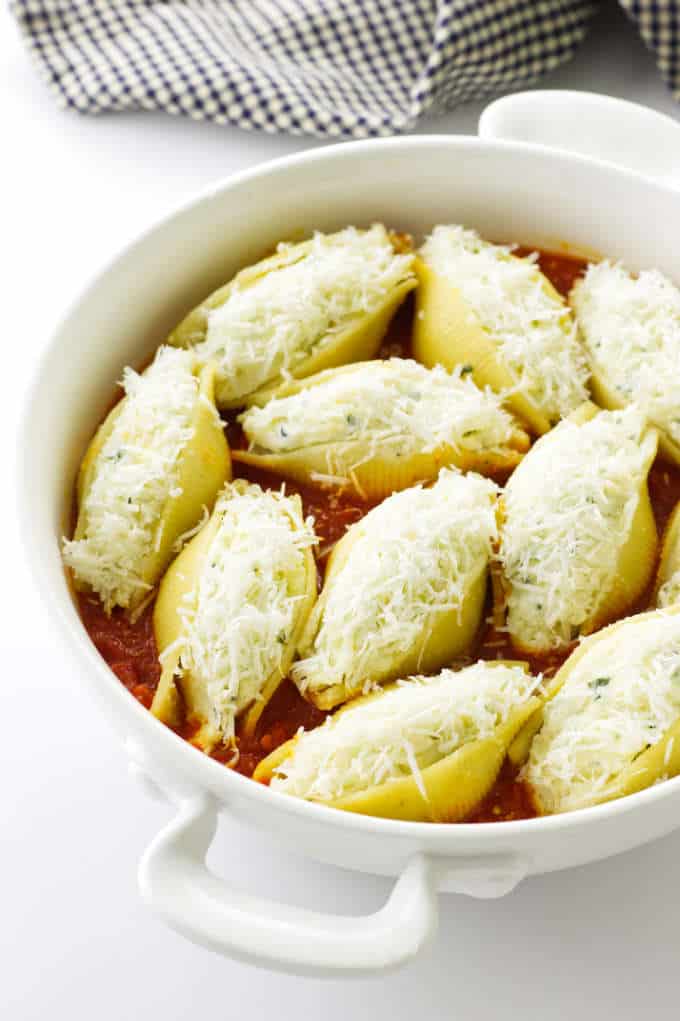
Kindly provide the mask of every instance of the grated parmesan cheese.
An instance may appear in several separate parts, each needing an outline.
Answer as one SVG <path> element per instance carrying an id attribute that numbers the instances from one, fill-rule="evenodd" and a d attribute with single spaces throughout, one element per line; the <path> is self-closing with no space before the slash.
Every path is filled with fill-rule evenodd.
<path id="1" fill-rule="evenodd" d="M 263 491 L 259 486 L 238 481 L 225 486 L 213 512 L 220 524 L 206 553 L 198 581 L 178 609 L 184 629 L 180 644 L 179 671 L 188 671 L 205 689 L 214 714 L 213 723 L 226 741 L 233 737 L 235 716 L 260 696 L 263 686 L 278 669 L 284 649 L 290 645 L 301 601 L 305 599 L 306 550 L 317 541 L 311 523 L 303 520 L 299 498 L 285 496 L 283 492 Z"/>
<path id="2" fill-rule="evenodd" d="M 655 433 L 647 429 L 645 420 L 635 407 L 621 412 L 601 412 L 583 425 L 566 420 L 537 442 L 506 484 L 500 558 L 510 590 L 507 601 L 507 628 L 523 647 L 543 650 L 568 643 L 579 635 L 579 628 L 592 617 L 615 577 L 620 550 L 629 537 L 632 520 L 638 505 L 640 486 L 644 481 L 655 450 Z"/>
<path id="3" fill-rule="evenodd" d="M 375 311 L 394 288 L 412 275 L 413 255 L 396 255 L 385 226 L 377 224 L 365 232 L 351 227 L 333 235 L 315 234 L 306 253 L 288 264 L 264 273 L 251 284 L 233 288 L 224 304 L 209 313 L 206 338 L 194 348 L 201 359 L 215 361 L 218 367 L 217 386 L 220 403 L 233 403 L 282 377 L 290 376 L 301 363 L 332 340 L 337 333 L 353 321 Z M 279 245 L 278 253 L 293 252 L 297 246 Z"/>
<path id="4" fill-rule="evenodd" d="M 239 417 L 251 450 L 260 453 L 285 453 L 323 444 L 328 445 L 328 475 L 338 477 L 333 458 L 333 444 L 360 443 L 361 447 L 354 468 L 369 460 L 377 453 L 395 452 L 403 456 L 420 452 L 426 453 L 446 444 L 457 450 L 499 452 L 510 440 L 516 428 L 513 419 L 501 406 L 500 398 L 490 391 L 482 391 L 469 379 L 446 371 L 440 365 L 430 370 L 410 359 L 395 358 L 387 361 L 370 361 L 332 372 L 323 380 L 301 388 L 296 394 L 271 400 L 263 408 L 253 407 Z"/>
<path id="5" fill-rule="evenodd" d="M 516 390 L 524 395 L 550 419 L 555 420 L 568 414 L 587 398 L 586 386 L 588 374 L 576 327 L 565 304 L 546 289 L 546 281 L 536 264 L 535 257 L 519 258 L 513 255 L 510 248 L 485 242 L 474 230 L 453 225 L 436 227 L 421 249 L 419 254 L 432 270 L 452 283 L 483 328 L 497 345 L 503 361 L 517 381 Z"/>
<path id="6" fill-rule="evenodd" d="M 671 577 L 660 586 L 657 595 L 656 605 L 660 608 L 665 608 L 671 606 L 680 602 L 680 571 L 676 571 Z"/>
<path id="7" fill-rule="evenodd" d="M 82 520 L 81 538 L 63 541 L 63 558 L 78 580 L 99 595 L 108 613 L 116 605 L 127 608 L 152 588 L 143 576 L 146 559 L 156 550 L 159 539 L 158 526 L 167 501 L 179 493 L 178 472 L 180 457 L 193 433 L 193 422 L 199 396 L 199 380 L 193 373 L 196 358 L 190 353 L 161 346 L 154 361 L 141 375 L 128 367 L 123 374 L 124 402 L 112 430 L 97 457 L 94 479 L 79 510 L 79 528 Z"/>
<path id="8" fill-rule="evenodd" d="M 605 261 L 589 267 L 585 277 L 576 283 L 570 295 L 593 371 L 615 390 L 622 403 L 627 404 L 633 401 L 646 413 L 650 421 L 666 432 L 674 442 L 680 443 L 680 290 L 657 270 L 643 271 L 635 279 L 622 266 Z"/>
<path id="9" fill-rule="evenodd" d="M 606 798 L 608 787 L 614 783 L 621 771 L 648 747 L 657 743 L 680 715 L 680 615 L 659 613 L 629 618 L 623 626 L 589 639 L 591 646 L 569 673 L 563 686 L 545 706 L 543 727 L 534 739 L 524 776 L 535 789 L 544 812 L 561 812 L 584 807 Z"/>
<path id="10" fill-rule="evenodd" d="M 336 684 L 344 684 L 349 692 L 359 691 L 374 678 L 384 679 L 386 669 L 423 641 L 436 613 L 451 613 L 453 627 L 470 586 L 486 572 L 493 542 L 497 538 L 495 511 L 496 485 L 483 478 L 443 469 L 436 484 L 427 490 L 416 486 L 389 497 L 350 529 L 344 542 L 353 542 L 345 560 L 327 584 L 323 614 L 311 653 L 292 667 L 292 676 L 303 690 L 321 691 Z"/>
<path id="11" fill-rule="evenodd" d="M 540 681 L 517 666 L 480 662 L 459 671 L 445 670 L 436 676 L 410 678 L 366 701 L 351 705 L 316 729 L 301 733 L 288 758 L 276 767 L 276 774 L 271 781 L 272 788 L 306 799 L 328 801 L 362 791 L 389 780 L 413 775 L 422 791 L 421 771 L 469 742 L 488 737 L 516 709 L 530 697 Z"/>

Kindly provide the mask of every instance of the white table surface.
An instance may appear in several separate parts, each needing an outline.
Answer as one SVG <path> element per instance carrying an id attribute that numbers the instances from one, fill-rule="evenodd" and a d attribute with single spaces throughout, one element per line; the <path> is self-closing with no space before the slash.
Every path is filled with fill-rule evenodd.
<path id="1" fill-rule="evenodd" d="M 302 979 L 254 970 L 197 949 L 155 920 L 137 898 L 135 872 L 140 853 L 167 817 L 168 809 L 149 800 L 128 776 L 125 755 L 77 677 L 67 668 L 24 566 L 13 508 L 14 435 L 25 386 L 50 327 L 85 278 L 127 238 L 216 177 L 319 142 L 287 137 L 269 137 L 151 114 L 86 119 L 59 112 L 28 61 L 4 5 L 0 14 L 0 89 L 4 151 L 0 248 L 3 256 L 1 340 L 5 354 L 1 436 L 6 495 L 1 504 L 4 584 L 0 587 L 3 677 L 0 686 L 0 781 L 2 812 L 0 849 L 0 1017 L 9 1021 L 113 1021 L 234 1017 L 298 1019 L 455 1018 L 478 1021 L 510 1016 L 535 1021 L 676 1016 L 680 943 L 680 834 L 607 862 L 526 882 L 503 901 L 479 902 L 451 896 L 443 899 L 439 939 L 414 962 L 393 976 L 351 981 Z M 224 823 L 212 859 L 246 888 L 307 906 L 352 913 L 374 910 L 388 893 L 387 881 L 322 866 L 266 846 L 253 832 Z M 623 96 L 680 116 L 657 76 L 650 57 L 612 3 L 573 62 L 544 80 L 546 86 L 583 88 Z M 474 132 L 481 104 L 423 123 L 422 131 Z"/>

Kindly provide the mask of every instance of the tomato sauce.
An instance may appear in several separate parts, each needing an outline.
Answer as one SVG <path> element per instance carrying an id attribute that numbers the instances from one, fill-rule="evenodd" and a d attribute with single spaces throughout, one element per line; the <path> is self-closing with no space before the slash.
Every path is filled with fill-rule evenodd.
<path id="1" fill-rule="evenodd" d="M 152 624 L 152 608 L 148 607 L 134 623 L 130 622 L 122 610 L 115 608 L 109 617 L 98 598 L 80 594 L 78 600 L 81 617 L 91 639 L 96 648 L 122 683 L 146 708 L 150 707 L 160 676 L 160 670 Z"/>
<path id="2" fill-rule="evenodd" d="M 79 606 L 83 622 L 95 646 L 125 687 L 148 709 L 151 704 L 160 674 L 152 623 L 153 606 L 149 606 L 134 624 L 118 609 L 108 617 L 97 599 L 80 595 Z M 213 757 L 246 776 L 251 776 L 259 761 L 295 734 L 300 727 L 312 730 L 329 715 L 303 700 L 290 680 L 285 680 L 263 712 L 254 735 L 247 738 L 237 732 L 238 756 L 232 748 L 220 747 L 213 752 Z M 347 528 L 365 515 L 372 505 L 352 495 L 299 484 L 235 462 L 233 473 L 270 489 L 284 484 L 287 492 L 300 494 L 306 516 L 312 514 L 320 541 L 317 553 L 320 586 L 325 557 Z M 506 763 L 492 790 L 471 816 L 469 822 L 492 822 L 533 817 L 535 813 L 528 790 Z M 680 495 L 680 470 L 657 461 L 649 476 L 650 494 L 660 536 Z M 550 252 L 539 252 L 539 265 L 558 291 L 565 296 L 587 265 L 585 260 Z M 413 302 L 410 297 L 398 312 L 379 351 L 379 357 L 410 357 Z M 471 659 L 518 659 L 505 633 L 497 631 L 488 616 Z M 533 672 L 551 677 L 570 653 L 571 648 L 546 657 L 520 657 L 528 661 Z M 232 419 L 224 423 L 230 443 L 235 450 L 244 445 L 241 430 Z M 197 728 L 188 720 L 177 732 L 190 742 Z M 648 607 L 651 595 L 648 591 L 635 608 L 637 612 Z M 518 254 L 526 254 L 530 249 L 517 248 Z"/>

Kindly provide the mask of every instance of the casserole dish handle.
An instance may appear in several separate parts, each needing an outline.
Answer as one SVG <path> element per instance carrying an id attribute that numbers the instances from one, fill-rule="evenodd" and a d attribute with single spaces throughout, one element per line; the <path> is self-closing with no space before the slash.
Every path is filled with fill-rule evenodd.
<path id="1" fill-rule="evenodd" d="M 376 912 L 365 916 L 345 916 L 319 913 L 254 896 L 233 888 L 209 871 L 205 859 L 217 827 L 218 807 L 213 797 L 203 792 L 181 799 L 176 816 L 152 842 L 139 864 L 139 885 L 144 900 L 170 926 L 195 943 L 238 960 L 298 974 L 327 975 L 364 974 L 396 967 L 416 954 L 437 929 L 437 890 L 431 868 L 423 855 L 414 855 L 397 881 L 385 905 Z"/>
<path id="2" fill-rule="evenodd" d="M 437 887 L 482 897 L 501 896 L 514 888 L 527 871 L 502 854 L 481 861 L 479 857 L 455 859 L 413 854 L 395 884 L 385 904 L 377 912 L 361 917 L 314 912 L 238 891 L 213 874 L 206 865 L 206 855 L 218 825 L 218 802 L 209 793 L 202 792 L 179 797 L 177 814 L 152 842 L 139 864 L 139 885 L 144 900 L 168 925 L 197 944 L 237 960 L 295 974 L 339 976 L 365 975 L 395 968 L 414 956 L 436 932 L 438 916 Z M 141 776 L 148 787 L 153 784 L 148 775 Z"/>
<path id="3" fill-rule="evenodd" d="M 509 95 L 490 103 L 482 113 L 479 123 L 479 136 L 484 139 L 531 143 L 579 154 L 612 165 L 623 167 L 664 184 L 680 188 L 680 124 L 670 117 L 644 106 L 610 96 L 572 90 L 534 90 Z"/>

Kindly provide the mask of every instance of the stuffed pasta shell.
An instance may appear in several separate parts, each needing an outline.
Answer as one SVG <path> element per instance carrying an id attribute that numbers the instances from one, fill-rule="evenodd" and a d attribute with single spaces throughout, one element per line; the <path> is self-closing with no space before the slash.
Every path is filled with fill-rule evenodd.
<path id="1" fill-rule="evenodd" d="M 635 278 L 621 266 L 605 261 L 589 267 L 585 277 L 577 282 L 571 292 L 570 300 L 576 314 L 591 367 L 591 386 L 594 399 L 605 408 L 621 408 L 633 402 L 646 413 L 649 419 L 660 431 L 659 448 L 664 457 L 680 466 L 680 290 L 657 270 L 643 271 Z"/>
<path id="2" fill-rule="evenodd" d="M 437 367 L 429 370 L 412 360 L 396 358 L 385 361 L 369 361 L 324 372 L 302 382 L 292 383 L 281 389 L 280 396 L 260 408 L 249 408 L 239 419 L 249 445 L 247 451 L 234 451 L 234 458 L 306 482 L 330 484 L 352 488 L 362 497 L 376 500 L 416 482 L 435 479 L 441 467 L 451 465 L 488 474 L 512 470 L 529 446 L 528 436 L 501 406 L 499 396 L 479 389 L 471 380 Z"/>
<path id="3" fill-rule="evenodd" d="M 534 693 L 539 681 L 528 673 L 522 663 L 480 662 L 459 671 L 445 670 L 437 676 L 416 676 L 354 701 L 313 730 L 300 733 L 260 763 L 253 778 L 270 783 L 272 789 L 353 812 L 405 820 L 451 822 L 465 818 L 486 795 L 494 783 L 514 735 L 541 703 Z"/>
<path id="4" fill-rule="evenodd" d="M 63 541 L 64 562 L 72 569 L 76 588 L 98 594 L 107 612 L 117 605 L 132 612 L 146 601 L 186 532 L 192 529 L 212 505 L 219 490 L 231 473 L 230 451 L 215 407 L 213 393 L 214 368 L 208 364 L 201 369 L 192 353 L 161 347 L 153 363 L 141 375 L 127 367 L 122 378 L 125 395 L 100 426 L 83 459 L 77 482 L 78 519 L 73 539 Z"/>
<path id="5" fill-rule="evenodd" d="M 236 717 L 245 714 L 244 731 L 251 733 L 260 714 L 288 670 L 298 640 L 316 596 L 316 570 L 312 549 L 316 540 L 310 523 L 303 519 L 300 497 L 290 497 L 238 479 L 223 489 L 209 521 L 184 549 L 163 578 L 154 610 L 154 628 L 162 671 L 151 711 L 165 722 L 176 725 L 180 715 L 180 696 L 186 715 L 199 727 L 194 742 L 206 750 L 233 739 Z"/>
<path id="6" fill-rule="evenodd" d="M 495 510 L 496 486 L 486 478 L 443 470 L 436 484 L 428 489 L 417 487 L 393 495 L 348 529 L 329 557 L 322 592 L 299 642 L 300 660 L 293 665 L 291 675 L 303 695 L 322 709 L 331 708 L 371 686 L 417 671 L 432 672 L 468 650 L 479 628 L 486 593 L 489 558 L 497 534 Z"/>
<path id="7" fill-rule="evenodd" d="M 217 364 L 216 395 L 220 408 L 233 408 L 264 400 L 285 380 L 305 377 L 327 368 L 373 357 L 397 308 L 416 283 L 412 254 L 398 254 L 384 225 L 377 224 L 364 231 L 351 227 L 332 235 L 316 233 L 311 240 L 298 244 L 281 244 L 275 255 L 241 271 L 232 281 L 212 294 L 175 329 L 168 343 L 193 348 L 200 359 L 213 361 Z"/>
<path id="8" fill-rule="evenodd" d="M 524 774 L 541 813 L 558 813 L 585 807 L 630 794 L 680 772 L 680 607 L 629 617 L 585 639 L 555 676 L 551 696 L 543 708 L 543 724 L 532 743 Z"/>
<path id="9" fill-rule="evenodd" d="M 662 608 L 680 603 L 680 502 L 675 508 L 667 524 L 662 545 L 662 550 L 655 588 L 655 601 L 657 607 Z"/>
<path id="10" fill-rule="evenodd" d="M 543 434 L 559 419 L 566 416 L 587 398 L 587 367 L 570 310 L 531 256 L 520 259 L 510 248 L 483 241 L 476 232 L 457 225 L 437 226 L 420 250 L 416 266 L 419 279 L 413 337 L 414 356 L 426 365 L 462 366 L 480 386 L 488 386 L 505 395 L 507 405 L 525 421 L 533 432 Z"/>
<path id="11" fill-rule="evenodd" d="M 656 529 L 646 481 L 657 448 L 657 433 L 635 407 L 619 412 L 599 411 L 593 404 L 586 404 L 547 435 L 539 439 L 507 484 L 501 501 L 501 528 L 500 561 L 507 614 L 507 628 L 515 648 L 537 654 L 561 647 L 627 611 L 651 581 L 656 551 Z"/>

